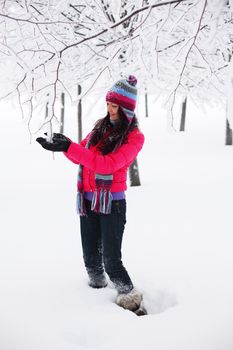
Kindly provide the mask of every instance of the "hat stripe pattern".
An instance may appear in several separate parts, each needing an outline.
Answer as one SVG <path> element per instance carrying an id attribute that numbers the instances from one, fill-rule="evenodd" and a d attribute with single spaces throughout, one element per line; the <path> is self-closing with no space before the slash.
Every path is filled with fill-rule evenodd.
<path id="1" fill-rule="evenodd" d="M 134 115 L 135 106 L 136 108 L 137 92 L 137 87 L 136 89 L 137 79 L 132 75 L 131 75 L 126 79 L 122 79 L 116 82 L 108 92 L 106 96 L 106 101 L 118 104 L 121 108 L 125 114 L 129 122 L 130 123 L 135 114 Z"/>
<path id="2" fill-rule="evenodd" d="M 135 115 L 134 111 L 132 111 L 126 108 L 121 108 L 125 111 L 124 112 L 129 120 L 130 122 L 132 119 Z"/>
<path id="3" fill-rule="evenodd" d="M 119 105 L 123 108 L 126 108 L 130 110 L 134 110 L 133 103 L 132 105 L 132 100 L 128 98 L 125 96 L 115 93 L 110 92 L 108 97 L 110 98 L 112 103 L 115 103 Z"/>
<path id="4" fill-rule="evenodd" d="M 129 91 L 128 91 L 125 89 L 119 88 L 121 87 L 116 86 L 115 92 L 118 94 L 125 96 L 131 99 L 135 100 L 135 93 L 133 93 Z"/>

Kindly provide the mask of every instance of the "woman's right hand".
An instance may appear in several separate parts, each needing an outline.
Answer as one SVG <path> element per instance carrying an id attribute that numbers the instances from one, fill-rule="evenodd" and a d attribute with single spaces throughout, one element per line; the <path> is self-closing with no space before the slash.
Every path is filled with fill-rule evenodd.
<path id="1" fill-rule="evenodd" d="M 68 149 L 71 143 L 71 140 L 64 135 L 59 133 L 54 133 L 52 138 L 52 142 L 47 141 L 46 138 L 40 137 L 39 136 L 36 140 L 44 149 L 55 152 L 67 152 Z"/>

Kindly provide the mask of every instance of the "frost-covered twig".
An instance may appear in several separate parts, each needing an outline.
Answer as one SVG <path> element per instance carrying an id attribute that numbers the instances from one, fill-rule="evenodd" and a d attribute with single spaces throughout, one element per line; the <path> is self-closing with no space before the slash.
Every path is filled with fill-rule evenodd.
<path id="1" fill-rule="evenodd" d="M 197 29 L 194 36 L 193 36 L 191 45 L 190 45 L 184 58 L 184 59 L 181 71 L 179 74 L 178 82 L 169 97 L 169 100 L 173 95 L 171 107 L 171 111 L 172 111 L 174 106 L 177 90 L 180 84 L 182 79 L 183 73 L 186 67 L 188 58 L 190 53 L 196 42 L 201 26 L 201 24 L 205 10 L 207 4 L 207 0 L 204 0 L 204 4 L 198 23 Z M 190 38 L 189 41 L 191 40 Z"/>
<path id="2" fill-rule="evenodd" d="M 110 62 L 116 57 L 119 52 L 120 52 L 121 48 L 120 48 L 111 56 L 113 57 L 110 57 L 105 65 L 101 69 L 96 76 L 94 80 L 91 84 L 91 85 L 84 93 L 79 96 L 79 100 L 86 96 L 93 88 L 98 80 L 99 78 L 108 67 Z"/>
<path id="3" fill-rule="evenodd" d="M 179 2 L 180 3 L 188 0 L 172 0 L 170 1 L 163 2 L 153 5 L 144 7 L 136 10 L 132 12 L 132 13 L 110 26 L 110 29 L 114 29 L 115 28 L 119 26 L 132 17 L 138 14 L 139 13 L 144 11 L 151 7 L 152 8 L 160 7 L 163 6 Z M 61 50 L 60 53 L 63 54 L 63 52 L 71 48 L 79 45 L 87 41 L 91 40 L 100 36 L 107 32 L 109 29 L 107 28 L 104 29 L 96 33 L 77 42 L 70 45 L 67 45 L 67 47 Z"/>

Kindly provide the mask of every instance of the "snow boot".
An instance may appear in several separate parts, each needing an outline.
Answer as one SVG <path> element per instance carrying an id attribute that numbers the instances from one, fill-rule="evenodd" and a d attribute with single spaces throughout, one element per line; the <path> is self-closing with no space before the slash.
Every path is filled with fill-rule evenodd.
<path id="1" fill-rule="evenodd" d="M 100 275 L 98 276 L 94 275 L 90 275 L 89 273 L 89 283 L 88 283 L 90 287 L 98 289 L 103 288 L 105 288 L 107 285 L 107 281 L 105 275 Z"/>
<path id="2" fill-rule="evenodd" d="M 136 289 L 132 289 L 129 293 L 119 294 L 118 295 L 116 299 L 116 304 L 121 307 L 128 310 L 135 312 L 139 309 L 142 301 L 142 294 L 138 291 Z"/>

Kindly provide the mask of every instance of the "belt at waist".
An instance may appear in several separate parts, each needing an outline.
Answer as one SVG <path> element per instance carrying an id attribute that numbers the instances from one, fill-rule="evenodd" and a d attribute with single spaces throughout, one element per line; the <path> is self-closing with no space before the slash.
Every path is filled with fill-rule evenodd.
<path id="1" fill-rule="evenodd" d="M 115 200 L 120 200 L 125 199 L 125 192 L 123 191 L 119 192 L 112 192 L 112 199 Z M 84 194 L 84 198 L 90 201 L 92 201 L 92 200 L 94 193 L 92 192 L 85 192 Z"/>

